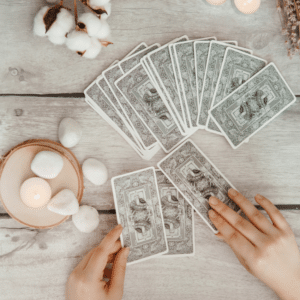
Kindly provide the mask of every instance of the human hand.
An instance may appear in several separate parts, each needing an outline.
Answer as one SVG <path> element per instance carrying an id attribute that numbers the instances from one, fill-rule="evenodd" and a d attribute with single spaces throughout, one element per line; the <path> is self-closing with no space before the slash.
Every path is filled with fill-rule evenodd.
<path id="1" fill-rule="evenodd" d="M 267 199 L 260 195 L 255 195 L 255 200 L 268 214 L 272 222 L 271 222 L 248 200 L 244 196 L 233 189 L 230 189 L 228 195 L 244 212 L 250 221 L 248 221 L 235 212 L 217 198 L 213 197 L 209 198 L 209 203 L 212 208 L 209 212 L 209 217 L 220 233 L 216 235 L 223 239 L 231 248 L 243 266 L 253 275 L 262 281 L 277 293 L 281 299 L 300 299 L 300 253 L 293 232 L 285 219 L 277 208 Z"/>
<path id="2" fill-rule="evenodd" d="M 123 295 L 123 289 L 127 259 L 129 252 L 129 248 L 122 248 L 121 243 L 118 239 L 123 229 L 121 225 L 119 225 L 109 232 L 99 245 L 91 250 L 76 267 L 71 274 L 68 280 L 66 288 L 66 298 L 69 300 L 121 300 Z M 107 263 L 113 263 L 113 269 L 106 269 Z M 108 282 L 103 281 L 103 277 L 110 279 Z"/>

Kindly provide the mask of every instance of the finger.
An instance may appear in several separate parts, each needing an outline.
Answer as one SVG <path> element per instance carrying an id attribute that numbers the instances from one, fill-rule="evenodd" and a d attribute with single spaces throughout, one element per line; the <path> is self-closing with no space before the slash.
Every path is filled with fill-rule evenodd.
<path id="1" fill-rule="evenodd" d="M 265 211 L 266 211 L 274 225 L 276 227 L 283 230 L 290 229 L 290 227 L 288 223 L 281 213 L 273 204 L 270 200 L 258 194 L 255 197 L 256 202 L 262 207 L 263 207 Z"/>
<path id="2" fill-rule="evenodd" d="M 263 241 L 264 237 L 263 233 L 237 213 L 234 211 L 221 201 L 215 197 L 210 197 L 209 202 L 209 203 L 213 209 L 219 213 L 228 223 L 236 229 L 249 240 L 252 242 L 250 243 L 257 245 L 257 244 L 261 244 Z"/>
<path id="3" fill-rule="evenodd" d="M 237 255 L 244 257 L 246 255 L 251 256 L 255 249 L 254 245 L 235 229 L 224 219 L 216 212 L 212 210 L 209 210 L 209 216 L 211 220 L 217 229 L 221 234 L 223 237 L 225 241 L 232 249 L 236 254 Z"/>
<path id="4" fill-rule="evenodd" d="M 261 231 L 265 233 L 269 233 L 274 232 L 274 227 L 264 215 L 258 210 L 255 207 L 250 201 L 241 194 L 233 189 L 228 190 L 228 196 L 242 209 L 252 223 Z"/>
<path id="5" fill-rule="evenodd" d="M 87 265 L 89 261 L 95 250 L 95 248 L 94 248 L 90 250 L 84 257 L 76 267 L 75 270 L 81 270 L 85 269 L 85 268 Z"/>
<path id="6" fill-rule="evenodd" d="M 118 253 L 115 260 L 114 265 L 113 263 L 112 275 L 108 292 L 111 295 L 112 299 L 117 300 L 122 298 L 124 285 L 126 267 L 127 259 L 130 249 L 128 248 L 122 248 Z"/>
<path id="7" fill-rule="evenodd" d="M 109 232 L 101 242 L 99 246 L 104 248 L 110 250 L 111 246 L 117 241 L 120 236 L 122 232 L 123 228 L 121 224 L 118 224 L 114 229 Z"/>

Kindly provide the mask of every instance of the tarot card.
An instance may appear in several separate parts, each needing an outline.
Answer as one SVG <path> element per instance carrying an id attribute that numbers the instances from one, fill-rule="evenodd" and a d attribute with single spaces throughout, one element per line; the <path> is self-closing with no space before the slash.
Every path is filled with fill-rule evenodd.
<path id="1" fill-rule="evenodd" d="M 204 82 L 206 67 L 208 56 L 210 45 L 210 41 L 198 41 L 194 43 L 195 66 L 196 76 L 196 86 L 197 100 L 199 106 L 201 102 L 202 91 L 204 86 Z M 203 128 L 205 127 L 200 127 Z"/>
<path id="2" fill-rule="evenodd" d="M 199 127 L 205 128 L 208 117 L 208 111 L 211 107 L 211 104 L 214 93 L 219 75 L 222 63 L 224 58 L 225 52 L 228 47 L 239 49 L 251 54 L 252 54 L 252 51 L 247 49 L 233 46 L 229 46 L 228 44 L 214 41 L 212 41 L 210 47 L 206 66 L 205 77 L 202 91 L 202 95 L 200 96 L 200 100 L 199 113 L 197 123 Z"/>
<path id="3" fill-rule="evenodd" d="M 118 101 L 124 112 L 126 114 L 130 124 L 135 130 L 140 141 L 144 145 L 145 149 L 151 148 L 156 142 L 156 140 L 147 127 L 143 123 L 140 118 L 117 88 L 115 85 L 115 81 L 121 77 L 123 73 L 119 65 L 115 65 L 103 72 L 103 76 L 107 83 L 110 87 L 115 97 Z"/>
<path id="4" fill-rule="evenodd" d="M 128 258 L 128 264 L 139 262 L 161 255 L 168 252 L 168 248 L 163 218 L 161 204 L 156 179 L 155 169 L 152 167 L 112 178 L 112 186 L 118 223 L 123 226 L 123 231 L 121 235 L 121 243 L 123 247 L 130 247 L 130 252 Z"/>
<path id="5" fill-rule="evenodd" d="M 236 41 L 220 41 L 220 42 L 235 46 L 238 46 L 238 42 Z"/>
<path id="6" fill-rule="evenodd" d="M 215 196 L 235 211 L 240 211 L 239 207 L 228 197 L 228 190 L 234 187 L 206 156 L 205 154 L 201 152 L 191 140 L 188 140 L 157 164 L 159 168 L 173 184 L 214 232 L 218 232 L 208 216 L 208 212 L 210 208 L 208 201 L 211 196 Z"/>
<path id="7" fill-rule="evenodd" d="M 197 121 L 198 107 L 196 89 L 195 63 L 194 60 L 194 41 L 183 42 L 174 44 L 175 55 L 175 59 L 178 66 L 179 72 L 179 77 L 180 81 L 183 91 L 184 99 L 187 111 L 188 116 L 192 127 L 197 127 Z"/>
<path id="8" fill-rule="evenodd" d="M 217 104 L 250 78 L 259 71 L 267 65 L 267 61 L 236 49 L 231 48 L 227 48 L 216 87 L 211 106 L 211 108 Z M 207 130 L 212 132 L 221 133 L 217 126 L 209 116 L 206 126 Z"/>
<path id="9" fill-rule="evenodd" d="M 136 65 L 140 63 L 141 58 L 142 58 L 149 53 L 154 50 L 160 47 L 160 44 L 156 43 L 158 44 L 154 44 L 135 54 L 122 60 L 119 65 L 121 69 L 124 73 L 126 73 L 136 66 Z"/>
<path id="10" fill-rule="evenodd" d="M 120 91 L 143 121 L 165 152 L 169 152 L 185 139 L 186 137 L 181 134 L 174 120 L 157 91 L 153 85 L 149 77 L 142 64 L 139 64 L 129 72 L 116 81 L 116 85 Z"/>
<path id="11" fill-rule="evenodd" d="M 124 59 L 133 55 L 143 50 L 148 47 L 146 43 L 144 42 L 141 43 L 137 46 L 124 57 Z"/>
<path id="12" fill-rule="evenodd" d="M 169 256 L 173 257 L 194 255 L 195 251 L 194 222 L 194 212 L 192 207 L 183 197 L 168 179 L 160 170 L 156 170 L 156 175 L 159 193 L 161 202 L 164 224 L 168 244 L 169 252 L 163 255 L 162 257 Z"/>
<path id="13" fill-rule="evenodd" d="M 238 148 L 244 141 L 252 136 L 274 119 L 297 100 L 295 96 L 278 70 L 272 62 L 239 87 L 218 104 L 210 111 L 210 115 L 226 138 L 230 144 L 234 149 Z"/>
<path id="14" fill-rule="evenodd" d="M 158 49 L 153 51 L 147 55 L 147 57 L 158 79 L 161 84 L 168 101 L 170 107 L 171 105 L 176 115 L 176 117 L 184 128 L 186 128 L 186 123 L 184 115 L 182 108 L 183 104 L 180 99 L 176 86 L 173 68 L 168 44 L 163 46 Z M 188 38 L 184 37 L 176 40 L 179 42 L 186 41 Z"/>

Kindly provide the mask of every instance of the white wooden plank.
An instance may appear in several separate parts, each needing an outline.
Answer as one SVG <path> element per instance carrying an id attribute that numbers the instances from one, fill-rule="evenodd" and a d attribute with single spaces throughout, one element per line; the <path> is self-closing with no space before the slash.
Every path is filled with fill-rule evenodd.
<path id="1" fill-rule="evenodd" d="M 102 51 L 101 55 L 95 60 L 89 60 L 81 58 L 75 53 L 70 52 L 65 46 L 57 46 L 52 44 L 45 38 L 41 38 L 33 35 L 32 30 L 34 16 L 41 7 L 45 5 L 45 1 L 41 0 L 32 1 L 20 0 L 9 1 L 1 0 L 0 5 L 1 34 L 0 55 L 0 93 L 26 94 L 69 93 L 81 92 L 106 68 L 116 59 L 121 59 L 140 42 L 144 41 L 149 45 L 156 42 L 163 44 L 175 38 L 186 34 L 192 38 L 215 36 L 220 40 L 237 40 L 240 46 L 252 48 L 255 54 L 267 60 L 276 64 L 291 87 L 295 94 L 300 94 L 300 87 L 298 83 L 300 78 L 300 60 L 299 55 L 292 60 L 287 57 L 287 53 L 284 36 L 281 35 L 281 28 L 279 16 L 276 10 L 276 2 L 270 0 L 262 1 L 261 6 L 257 12 L 252 15 L 244 15 L 235 8 L 233 1 L 226 1 L 222 6 L 214 6 L 209 4 L 204 0 L 170 0 L 166 1 L 156 0 L 149 1 L 139 0 L 112 0 L 112 15 L 108 20 L 112 30 L 112 41 L 114 45 Z M 72 0 L 65 0 L 66 5 L 72 8 Z"/>

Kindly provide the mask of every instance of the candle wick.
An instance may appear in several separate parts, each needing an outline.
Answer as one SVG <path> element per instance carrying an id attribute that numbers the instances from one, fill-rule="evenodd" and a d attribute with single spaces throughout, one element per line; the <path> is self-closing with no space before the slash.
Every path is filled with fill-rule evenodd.
<path id="1" fill-rule="evenodd" d="M 38 194 L 37 193 L 34 197 L 35 200 L 39 200 L 40 199 L 40 195 Z"/>

